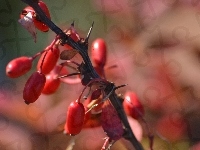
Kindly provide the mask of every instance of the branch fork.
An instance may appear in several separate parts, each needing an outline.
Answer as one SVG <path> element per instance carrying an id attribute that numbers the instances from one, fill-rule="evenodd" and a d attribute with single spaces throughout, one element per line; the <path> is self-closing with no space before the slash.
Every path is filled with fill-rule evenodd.
<path id="1" fill-rule="evenodd" d="M 43 22 L 59 37 L 62 44 L 67 44 L 78 51 L 78 53 L 82 56 L 84 63 L 84 68 L 86 72 L 83 73 L 85 73 L 89 76 L 86 85 L 94 79 L 98 79 L 103 80 L 97 73 L 92 65 L 92 64 L 88 55 L 88 42 L 92 29 L 94 22 L 93 22 L 85 39 L 86 40 L 82 39 L 80 41 L 76 42 L 70 37 L 66 35 L 63 31 L 48 18 L 42 10 L 37 3 L 39 1 L 37 0 L 20 0 L 23 2 L 27 4 L 32 7 Z M 118 114 L 118 115 L 122 122 L 125 128 L 125 133 L 124 138 L 130 141 L 135 148 L 137 150 L 143 150 L 143 148 L 136 138 L 132 131 L 123 108 L 121 102 L 119 98 L 113 89 L 119 88 L 114 85 L 116 84 L 107 81 L 106 87 L 104 89 L 105 94 L 109 95 L 109 99 L 113 106 L 116 110 Z"/>

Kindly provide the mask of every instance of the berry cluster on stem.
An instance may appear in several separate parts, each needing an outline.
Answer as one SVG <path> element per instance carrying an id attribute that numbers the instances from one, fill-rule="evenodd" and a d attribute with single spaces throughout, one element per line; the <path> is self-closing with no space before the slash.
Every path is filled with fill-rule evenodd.
<path id="1" fill-rule="evenodd" d="M 92 26 L 90 29 L 86 38 L 85 39 L 81 39 L 77 41 L 74 41 L 72 37 L 69 36 L 51 21 L 47 15 L 46 15 L 38 4 L 38 0 L 21 0 L 25 3 L 32 7 L 37 14 L 40 20 L 53 31 L 56 35 L 56 39 L 60 40 L 62 45 L 67 44 L 77 51 L 81 56 L 83 60 L 82 66 L 80 68 L 80 74 L 85 77 L 83 78 L 82 79 L 82 84 L 86 86 L 87 85 L 94 81 L 94 80 L 105 81 L 106 80 L 100 77 L 100 76 L 95 70 L 92 64 L 88 54 L 88 41 L 92 28 Z M 119 98 L 115 92 L 115 90 L 119 87 L 116 87 L 114 83 L 107 81 L 105 82 L 104 82 L 105 88 L 102 89 L 109 99 L 112 105 L 115 109 L 125 129 L 124 132 L 123 137 L 131 142 L 133 146 L 134 146 L 136 150 L 143 150 L 143 148 L 136 138 L 132 131 L 127 119 L 127 117 L 123 108 L 121 100 Z M 79 101 L 78 102 L 74 104 L 79 106 L 73 106 L 76 107 L 83 107 L 78 105 Z M 75 134 L 80 131 L 74 131 L 74 135 Z M 39 73 L 36 74 L 40 75 Z M 41 62 L 44 63 L 44 61 Z"/>

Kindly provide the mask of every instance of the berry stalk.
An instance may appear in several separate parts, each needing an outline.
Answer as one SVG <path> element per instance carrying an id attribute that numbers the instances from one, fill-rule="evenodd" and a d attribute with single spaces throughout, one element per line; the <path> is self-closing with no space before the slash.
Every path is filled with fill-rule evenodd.
<path id="1" fill-rule="evenodd" d="M 91 62 L 87 52 L 88 48 L 88 47 L 87 43 L 83 42 L 84 43 L 79 43 L 75 42 L 72 38 L 68 36 L 57 26 L 48 18 L 36 2 L 32 0 L 21 0 L 25 3 L 32 7 L 38 15 L 43 22 L 54 32 L 59 36 L 62 42 L 62 44 L 68 44 L 73 48 L 77 50 L 82 57 L 87 66 L 87 68 L 92 72 L 90 72 L 92 76 L 90 77 L 93 78 L 98 78 L 99 76 L 94 69 Z"/>
<path id="2" fill-rule="evenodd" d="M 88 84 L 91 80 L 95 79 L 99 80 L 98 79 L 102 80 L 95 70 L 88 55 L 88 38 L 87 36 L 86 40 L 75 42 L 72 38 L 68 36 L 58 27 L 49 19 L 38 5 L 36 1 L 34 0 L 21 0 L 25 3 L 32 7 L 38 15 L 42 21 L 43 22 L 54 32 L 59 36 L 62 42 L 62 44 L 67 44 L 71 46 L 73 48 L 77 50 L 82 57 L 85 64 L 84 65 L 84 69 L 86 69 L 89 81 L 88 80 L 86 84 Z M 113 106 L 116 110 L 118 114 L 118 115 L 122 122 L 126 130 L 125 133 L 126 133 L 124 137 L 125 138 L 130 141 L 135 148 L 137 150 L 143 150 L 143 148 L 139 142 L 137 140 L 131 129 L 127 119 L 127 117 L 123 109 L 121 101 L 120 101 L 115 92 L 113 89 L 115 89 L 115 85 L 112 83 L 108 82 L 104 91 L 109 97 L 110 100 Z M 90 34 L 91 29 L 90 27 L 89 34 Z"/>

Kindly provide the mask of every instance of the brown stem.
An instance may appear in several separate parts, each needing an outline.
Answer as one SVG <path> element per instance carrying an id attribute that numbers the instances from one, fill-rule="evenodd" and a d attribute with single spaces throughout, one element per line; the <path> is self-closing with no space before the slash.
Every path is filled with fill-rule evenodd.
<path id="1" fill-rule="evenodd" d="M 86 67 L 87 67 L 88 73 L 90 75 L 90 79 L 93 80 L 94 79 L 101 80 L 100 76 L 96 73 L 88 55 L 88 47 L 87 43 L 76 42 L 68 36 L 58 27 L 50 20 L 48 18 L 42 10 L 35 1 L 36 0 L 21 0 L 25 3 L 26 3 L 34 9 L 39 16 L 42 21 L 54 32 L 59 36 L 62 41 L 63 44 L 67 43 L 68 44 L 73 48 L 77 50 L 82 57 Z M 109 98 L 112 104 L 117 111 L 120 118 L 123 124 L 126 129 L 126 136 L 125 138 L 130 141 L 135 148 L 137 150 L 143 150 L 143 148 L 139 142 L 137 140 L 131 129 L 127 119 L 127 117 L 120 101 L 115 93 L 115 92 L 110 93 L 115 87 L 116 86 L 112 83 L 109 83 L 108 81 L 107 89 L 106 87 L 104 91 L 106 94 L 111 94 L 110 95 Z"/>
<path id="2" fill-rule="evenodd" d="M 137 150 L 143 150 L 143 149 L 142 145 L 138 142 L 135 136 L 132 131 L 129 123 L 124 110 L 122 104 L 120 100 L 116 94 L 116 93 L 113 92 L 110 96 L 109 98 L 113 106 L 117 111 L 118 115 L 120 118 L 122 122 L 126 129 L 124 138 L 125 138 L 131 142 L 135 148 Z M 110 92 L 113 88 L 114 84 L 112 82 L 105 90 L 106 94 L 109 94 L 109 90 Z"/>

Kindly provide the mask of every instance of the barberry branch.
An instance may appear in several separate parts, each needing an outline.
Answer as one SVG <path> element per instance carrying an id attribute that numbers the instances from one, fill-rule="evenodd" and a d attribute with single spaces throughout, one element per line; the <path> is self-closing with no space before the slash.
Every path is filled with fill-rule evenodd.
<path id="1" fill-rule="evenodd" d="M 35 0 L 20 0 L 32 7 L 35 11 L 42 22 L 44 22 L 60 39 L 63 45 L 64 44 L 68 44 L 73 48 L 77 50 L 82 57 L 84 62 L 84 68 L 86 69 L 89 81 L 86 81 L 89 83 L 91 80 L 96 79 L 101 79 L 99 75 L 97 73 L 92 65 L 92 64 L 88 55 L 88 39 L 91 32 L 92 27 L 90 28 L 88 36 L 87 35 L 86 40 L 75 42 L 72 38 L 68 36 L 57 26 L 48 18 L 39 6 Z M 122 106 L 122 104 L 120 100 L 117 96 L 115 92 L 115 91 L 112 90 L 116 88 L 114 84 L 115 83 L 107 82 L 107 85 L 104 91 L 106 94 L 110 94 L 109 99 L 116 110 L 118 114 L 118 115 L 122 122 L 125 128 L 125 133 L 124 138 L 125 138 L 130 141 L 135 148 L 137 150 L 143 150 L 143 148 L 136 138 L 132 131 L 127 119 L 127 117 Z"/>
<path id="2" fill-rule="evenodd" d="M 99 76 L 94 69 L 91 62 L 87 52 L 88 48 L 88 47 L 87 43 L 78 43 L 76 42 L 68 36 L 57 26 L 48 18 L 36 2 L 32 0 L 22 0 L 23 2 L 27 4 L 33 8 L 40 18 L 49 28 L 59 36 L 63 44 L 67 43 L 68 44 L 75 49 L 78 50 L 79 53 L 82 57 L 87 66 L 87 67 L 91 72 L 91 77 L 94 78 L 99 78 Z"/>

